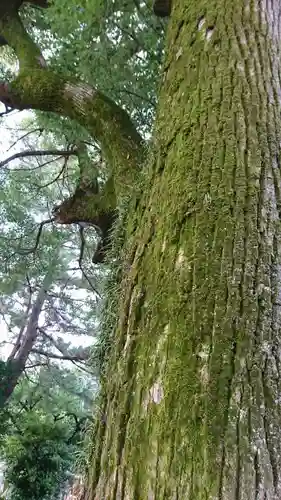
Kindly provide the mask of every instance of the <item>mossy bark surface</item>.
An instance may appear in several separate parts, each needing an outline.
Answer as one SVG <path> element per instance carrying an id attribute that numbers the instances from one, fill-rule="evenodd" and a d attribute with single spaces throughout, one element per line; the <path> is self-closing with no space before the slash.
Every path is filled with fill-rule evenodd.
<path id="1" fill-rule="evenodd" d="M 168 34 L 167 49 L 155 136 L 154 152 L 137 206 L 133 207 L 128 217 L 126 247 L 127 266 L 121 288 L 119 316 L 104 384 L 104 401 L 103 416 L 96 427 L 95 450 L 89 482 L 88 499 L 125 499 L 252 500 L 281 498 L 280 322 L 281 304 L 280 218 L 281 70 L 281 3 L 276 0 L 174 0 Z"/>

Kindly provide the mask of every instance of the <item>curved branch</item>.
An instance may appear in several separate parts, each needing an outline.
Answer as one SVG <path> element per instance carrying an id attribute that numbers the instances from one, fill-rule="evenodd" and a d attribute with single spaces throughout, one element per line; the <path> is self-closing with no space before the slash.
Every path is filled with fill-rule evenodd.
<path id="1" fill-rule="evenodd" d="M 142 164 L 144 151 L 142 138 L 134 126 L 127 112 L 98 90 L 82 82 L 71 82 L 53 72 L 44 68 L 45 64 L 39 49 L 26 31 L 17 12 L 3 18 L 0 17 L 0 34 L 15 51 L 20 63 L 20 72 L 17 78 L 10 84 L 0 81 L 0 99 L 6 107 L 14 109 L 34 109 L 44 111 L 53 112 L 73 119 L 86 128 L 99 144 L 107 164 L 111 166 L 117 189 L 127 189 L 133 185 L 136 170 Z"/>
<path id="2" fill-rule="evenodd" d="M 9 109 L 5 104 L 5 109 L 6 107 L 5 111 L 0 113 L 0 117 L 6 116 L 7 115 L 14 111 L 13 109 Z"/>
<path id="3" fill-rule="evenodd" d="M 36 132 L 39 132 L 39 137 L 41 136 L 44 130 L 41 126 L 40 128 L 36 128 L 32 130 L 28 131 L 25 133 L 20 137 L 15 140 L 10 146 L 7 151 L 11 150 L 17 143 L 25 138 L 30 135 Z M 1 40 L 1 36 L 0 38 Z"/>
<path id="4" fill-rule="evenodd" d="M 86 128 L 101 148 L 103 157 L 112 170 L 116 194 L 126 191 L 134 185 L 136 171 L 142 164 L 144 157 L 144 149 L 143 139 L 137 131 L 126 111 L 105 95 L 85 83 L 69 81 L 63 77 L 51 71 L 46 69 L 46 65 L 39 48 L 27 32 L 18 14 L 18 10 L 24 0 L 0 0 L 0 33 L 3 41 L 13 48 L 19 60 L 20 72 L 18 76 L 11 84 L 0 82 L 0 100 L 7 108 L 18 109 L 33 109 L 56 113 L 73 119 Z M 29 3 L 38 6 L 47 7 L 47 0 L 30 0 Z"/>
<path id="5" fill-rule="evenodd" d="M 29 249 L 19 250 L 16 253 L 23 255 L 27 255 L 36 252 L 39 244 L 43 228 L 44 225 L 55 221 L 55 218 L 51 218 L 43 221 L 39 224 L 39 228 L 37 234 L 35 243 L 33 247 Z"/>
<path id="6" fill-rule="evenodd" d="M 133 124 L 127 112 L 102 93 L 86 84 L 81 82 L 73 83 L 48 70 L 38 69 L 23 72 L 10 84 L 0 82 L 0 100 L 11 108 L 24 109 L 34 109 L 51 112 L 66 116 L 76 121 L 87 129 L 99 144 L 106 162 L 111 167 L 117 193 L 127 191 L 134 183 L 136 172 L 141 166 L 143 162 L 145 148 L 143 140 Z"/>

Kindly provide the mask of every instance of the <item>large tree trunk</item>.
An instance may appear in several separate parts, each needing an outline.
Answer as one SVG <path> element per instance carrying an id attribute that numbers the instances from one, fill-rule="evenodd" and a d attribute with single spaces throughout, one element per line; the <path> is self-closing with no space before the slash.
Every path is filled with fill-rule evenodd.
<path id="1" fill-rule="evenodd" d="M 155 153 L 137 209 L 129 214 L 127 233 L 127 257 L 131 264 L 123 280 L 118 322 L 104 384 L 104 415 L 97 427 L 95 442 L 96 452 L 90 473 L 88 499 L 158 499 L 200 499 L 250 500 L 281 499 L 280 323 L 281 301 L 280 223 L 281 65 L 281 2 L 276 0 L 174 0 L 168 35 L 167 53 L 156 130 Z"/>

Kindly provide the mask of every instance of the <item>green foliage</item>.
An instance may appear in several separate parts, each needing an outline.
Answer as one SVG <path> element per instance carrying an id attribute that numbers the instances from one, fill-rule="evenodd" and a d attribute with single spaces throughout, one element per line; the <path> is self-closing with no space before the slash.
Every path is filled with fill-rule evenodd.
<path id="1" fill-rule="evenodd" d="M 3 376 L 6 376 L 7 372 L 7 366 L 6 362 L 5 362 L 2 360 L 0 360 L 0 381 Z"/>
<path id="2" fill-rule="evenodd" d="M 128 2 L 127 0 L 107 1 L 95 0 L 90 2 L 85 0 L 77 4 L 76 0 L 54 0 L 46 11 L 42 12 L 38 9 L 28 8 L 24 9 L 25 21 L 33 37 L 39 44 L 49 64 L 58 72 L 72 79 L 78 78 L 99 89 L 125 108 L 144 134 L 149 133 L 154 115 L 157 98 L 157 88 L 159 80 L 159 68 L 163 55 L 164 23 L 153 15 L 152 6 L 143 2 Z M 37 26 L 35 31 L 32 26 Z"/>
<path id="3" fill-rule="evenodd" d="M 87 420 L 91 417 L 93 384 L 87 377 L 75 372 L 52 367 L 48 369 L 42 367 L 37 374 L 34 370 L 32 378 L 23 378 L 14 392 L 9 405 L 0 415 L 0 452 L 6 468 L 5 481 L 9 485 L 10 497 L 13 500 L 29 498 L 31 500 L 48 500 L 63 487 L 67 475 L 71 474 L 76 462 L 76 457 L 81 444 L 82 437 Z"/>
<path id="4" fill-rule="evenodd" d="M 107 256 L 108 263 L 110 263 L 110 269 L 106 278 L 104 290 L 104 297 L 101 304 L 99 314 L 99 333 L 97 337 L 97 341 L 93 346 L 91 359 L 93 368 L 95 369 L 100 377 L 104 375 L 106 365 L 112 345 L 112 340 L 115 329 L 117 327 L 118 307 L 121 289 L 120 288 L 122 278 L 124 261 L 123 260 L 124 255 L 122 255 L 125 232 L 126 217 L 129 205 L 132 201 L 130 195 L 121 201 L 119 209 L 119 216 L 112 229 L 111 237 L 112 243 L 111 249 Z"/>
<path id="5" fill-rule="evenodd" d="M 2 409 L 0 409 L 0 450 L 3 440 L 4 436 L 5 436 L 9 429 L 10 422 L 9 421 L 9 414 L 6 408 Z"/>
<path id="6" fill-rule="evenodd" d="M 41 500 L 49 498 L 58 489 L 58 485 L 63 481 L 67 466 L 71 464 L 71 448 L 67 443 L 67 436 L 68 430 L 66 425 L 60 422 L 54 423 L 51 418 L 37 412 L 30 415 L 22 425 L 19 433 L 7 437 L 4 449 L 4 458 L 7 470 L 5 478 L 11 486 L 11 498 L 14 500 Z"/>

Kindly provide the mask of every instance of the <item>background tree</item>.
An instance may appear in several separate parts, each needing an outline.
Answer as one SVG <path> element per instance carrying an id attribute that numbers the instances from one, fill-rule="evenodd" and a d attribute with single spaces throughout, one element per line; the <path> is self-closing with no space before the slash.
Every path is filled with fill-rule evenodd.
<path id="1" fill-rule="evenodd" d="M 95 385 L 89 376 L 66 368 L 53 365 L 35 369 L 30 369 L 28 377 L 23 377 L 11 397 L 9 406 L 1 411 L 0 444 L 1 458 L 4 462 L 5 482 L 5 498 L 27 498 L 54 499 L 73 482 L 78 456 L 80 465 L 82 460 L 81 447 L 82 434 L 91 421 L 94 404 Z"/>
<path id="2" fill-rule="evenodd" d="M 94 245 L 95 235 L 88 227 L 87 236 L 83 234 L 83 247 L 79 240 L 79 234 L 74 231 L 66 231 L 59 226 L 54 226 L 54 219 L 49 212 L 49 204 L 61 197 L 61 191 L 68 192 L 73 184 L 71 172 L 75 180 L 75 165 L 68 167 L 68 176 L 59 181 L 57 173 L 61 171 L 61 163 L 55 155 L 51 166 L 48 159 L 48 172 L 44 171 L 46 162 L 38 156 L 34 157 L 34 152 L 30 146 L 26 150 L 33 155 L 24 163 L 7 162 L 2 171 L 2 190 L 0 200 L 1 224 L 4 229 L 0 239 L 0 252 L 2 261 L 1 274 L 1 311 L 2 327 L 7 331 L 0 345 L 5 348 L 7 363 L 7 372 L 5 377 L 2 373 L 0 388 L 3 404 L 12 392 L 23 370 L 39 364 L 50 364 L 52 360 L 68 360 L 82 366 L 89 358 L 89 351 L 80 344 L 88 337 L 94 336 L 98 328 L 98 299 L 103 287 L 101 276 L 90 274 L 88 269 L 91 262 L 92 248 L 89 253 L 89 244 Z M 72 339 L 81 337 L 79 348 L 71 346 Z M 82 299 L 88 298 L 88 307 L 82 306 Z M 32 131 L 27 131 L 23 134 L 30 141 L 29 137 Z M 39 226 L 37 221 L 41 218 L 43 221 Z M 63 167 L 66 160 L 62 155 Z M 81 253 L 83 248 L 83 260 Z"/>
<path id="3" fill-rule="evenodd" d="M 74 445 L 71 446 L 68 437 L 68 429 L 71 428 L 69 421 L 57 421 L 49 415 L 43 414 L 38 411 L 30 410 L 20 417 L 20 425 L 16 426 L 11 426 L 13 429 L 13 434 L 9 433 L 5 438 L 2 448 L 2 457 L 4 458 L 6 471 L 5 476 L 5 481 L 9 489 L 8 497 L 15 498 L 50 498 L 51 493 L 58 492 L 66 478 L 66 474 L 71 465 L 72 459 L 71 455 L 74 453 L 75 449 Z"/>

